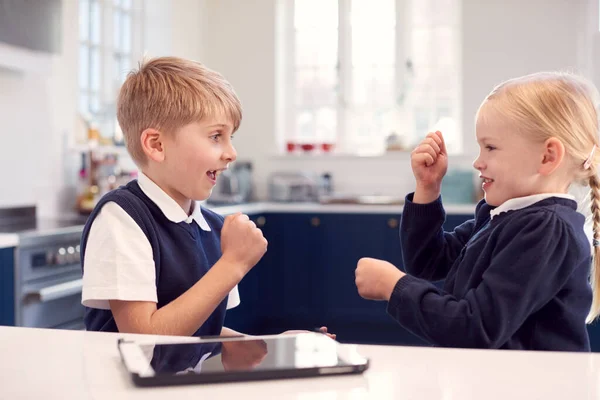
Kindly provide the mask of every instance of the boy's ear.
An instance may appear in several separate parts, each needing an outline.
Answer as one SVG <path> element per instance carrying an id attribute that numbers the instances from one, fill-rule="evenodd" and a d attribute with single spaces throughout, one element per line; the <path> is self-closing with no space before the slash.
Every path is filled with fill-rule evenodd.
<path id="1" fill-rule="evenodd" d="M 542 161 L 540 166 L 539 173 L 543 175 L 549 175 L 556 170 L 562 161 L 564 157 L 565 153 L 565 149 L 563 143 L 558 139 L 553 137 L 546 140 L 544 144 Z"/>
<path id="2" fill-rule="evenodd" d="M 160 131 L 152 128 L 148 128 L 143 131 L 140 139 L 142 148 L 147 157 L 152 160 L 158 162 L 162 162 L 165 157 L 163 141 L 163 137 Z"/>

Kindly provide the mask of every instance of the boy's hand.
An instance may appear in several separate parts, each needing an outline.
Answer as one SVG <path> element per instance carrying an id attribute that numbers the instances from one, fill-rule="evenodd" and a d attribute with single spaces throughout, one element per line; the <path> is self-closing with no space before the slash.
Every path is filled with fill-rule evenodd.
<path id="1" fill-rule="evenodd" d="M 268 352 L 266 341 L 259 339 L 256 340 L 236 341 L 229 342 L 225 340 L 222 345 L 222 364 L 225 370 L 229 371 L 236 370 L 250 370 L 255 368 L 264 360 Z"/>
<path id="2" fill-rule="evenodd" d="M 437 199 L 440 196 L 442 180 L 447 171 L 448 165 L 448 158 L 444 140 L 441 131 L 428 134 L 426 138 L 415 148 L 411 154 L 411 165 L 416 181 L 417 187 L 413 201 L 416 203 L 428 203 Z"/>
<path id="3" fill-rule="evenodd" d="M 336 334 L 330 333 L 328 332 L 328 328 L 325 326 L 318 328 L 317 332 L 324 334 L 330 338 L 335 340 L 336 338 Z M 283 331 L 282 335 L 289 334 L 310 333 L 312 331 L 304 330 L 289 330 L 284 332 Z"/>
<path id="4" fill-rule="evenodd" d="M 370 258 L 363 258 L 359 260 L 355 273 L 355 282 L 360 296 L 366 299 L 375 300 L 384 300 L 389 301 L 394 288 L 396 284 L 405 274 L 392 264 L 386 261 Z"/>
<path id="5" fill-rule="evenodd" d="M 235 265 L 241 265 L 244 269 L 244 273 L 250 270 L 262 257 L 266 253 L 268 241 L 264 238 L 261 230 L 251 221 L 248 216 L 240 213 L 236 213 L 225 218 L 224 224 L 221 233 L 221 246 L 223 258 Z"/>

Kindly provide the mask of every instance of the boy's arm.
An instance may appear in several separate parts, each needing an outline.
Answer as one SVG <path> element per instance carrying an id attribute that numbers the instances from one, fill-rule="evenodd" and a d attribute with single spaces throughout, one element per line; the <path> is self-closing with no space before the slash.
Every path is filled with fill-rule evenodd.
<path id="1" fill-rule="evenodd" d="M 110 300 L 110 306 L 120 332 L 186 336 L 193 335 L 208 318 L 223 299 L 244 276 L 243 269 L 238 265 L 233 265 L 222 257 L 198 282 L 180 296 L 168 304 L 157 310 L 157 303 L 142 301 L 132 301 Z"/>
<path id="2" fill-rule="evenodd" d="M 170 303 L 157 310 L 156 303 L 115 300 L 110 301 L 111 309 L 120 332 L 157 334 L 162 335 L 193 335 L 207 319 L 222 300 L 245 275 L 260 259 L 266 251 L 267 242 L 262 233 L 246 215 L 239 213 L 226 217 L 221 234 L 221 244 L 223 252 L 221 259 L 192 287 Z"/>
<path id="3" fill-rule="evenodd" d="M 420 278 L 432 281 L 444 279 L 458 256 L 472 235 L 476 224 L 474 219 L 466 222 L 457 227 L 453 232 L 444 232 L 443 227 L 446 216 L 439 194 L 432 202 L 425 204 L 418 204 L 413 201 L 413 194 L 409 194 L 406 199 L 400 226 L 400 237 L 402 249 L 402 254 L 405 270 L 410 274 Z M 477 209 L 479 212 L 480 204 Z"/>

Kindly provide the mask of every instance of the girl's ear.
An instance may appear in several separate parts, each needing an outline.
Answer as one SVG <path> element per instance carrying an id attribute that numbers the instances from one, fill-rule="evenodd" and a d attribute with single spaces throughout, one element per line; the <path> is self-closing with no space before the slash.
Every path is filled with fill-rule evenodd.
<path id="1" fill-rule="evenodd" d="M 558 167 L 561 163 L 564 157 L 565 153 L 565 149 L 563 143 L 559 139 L 552 137 L 545 141 L 543 150 L 542 159 L 539 170 L 539 173 L 543 175 L 549 175 L 553 173 Z"/>

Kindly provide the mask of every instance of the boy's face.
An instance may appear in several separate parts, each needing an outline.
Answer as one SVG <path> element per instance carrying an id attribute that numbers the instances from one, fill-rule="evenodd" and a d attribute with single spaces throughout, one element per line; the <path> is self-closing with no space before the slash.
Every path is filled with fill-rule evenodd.
<path id="1" fill-rule="evenodd" d="M 168 187 L 167 193 L 180 204 L 184 204 L 189 200 L 204 200 L 209 197 L 218 177 L 225 168 L 238 157 L 232 143 L 232 135 L 233 127 L 230 121 L 224 118 L 212 118 L 186 125 L 173 134 L 166 136 L 163 140 L 165 156 L 164 163 L 164 178 Z"/>
<path id="2" fill-rule="evenodd" d="M 535 194 L 540 181 L 539 167 L 543 157 L 543 145 L 535 143 L 513 128 L 508 125 L 497 122 L 496 118 L 488 118 L 485 122 L 480 119 L 476 123 L 476 135 L 480 150 L 478 158 L 473 163 L 474 168 L 478 170 L 482 179 L 486 202 L 493 206 L 499 206 L 511 198 L 522 197 Z"/>

